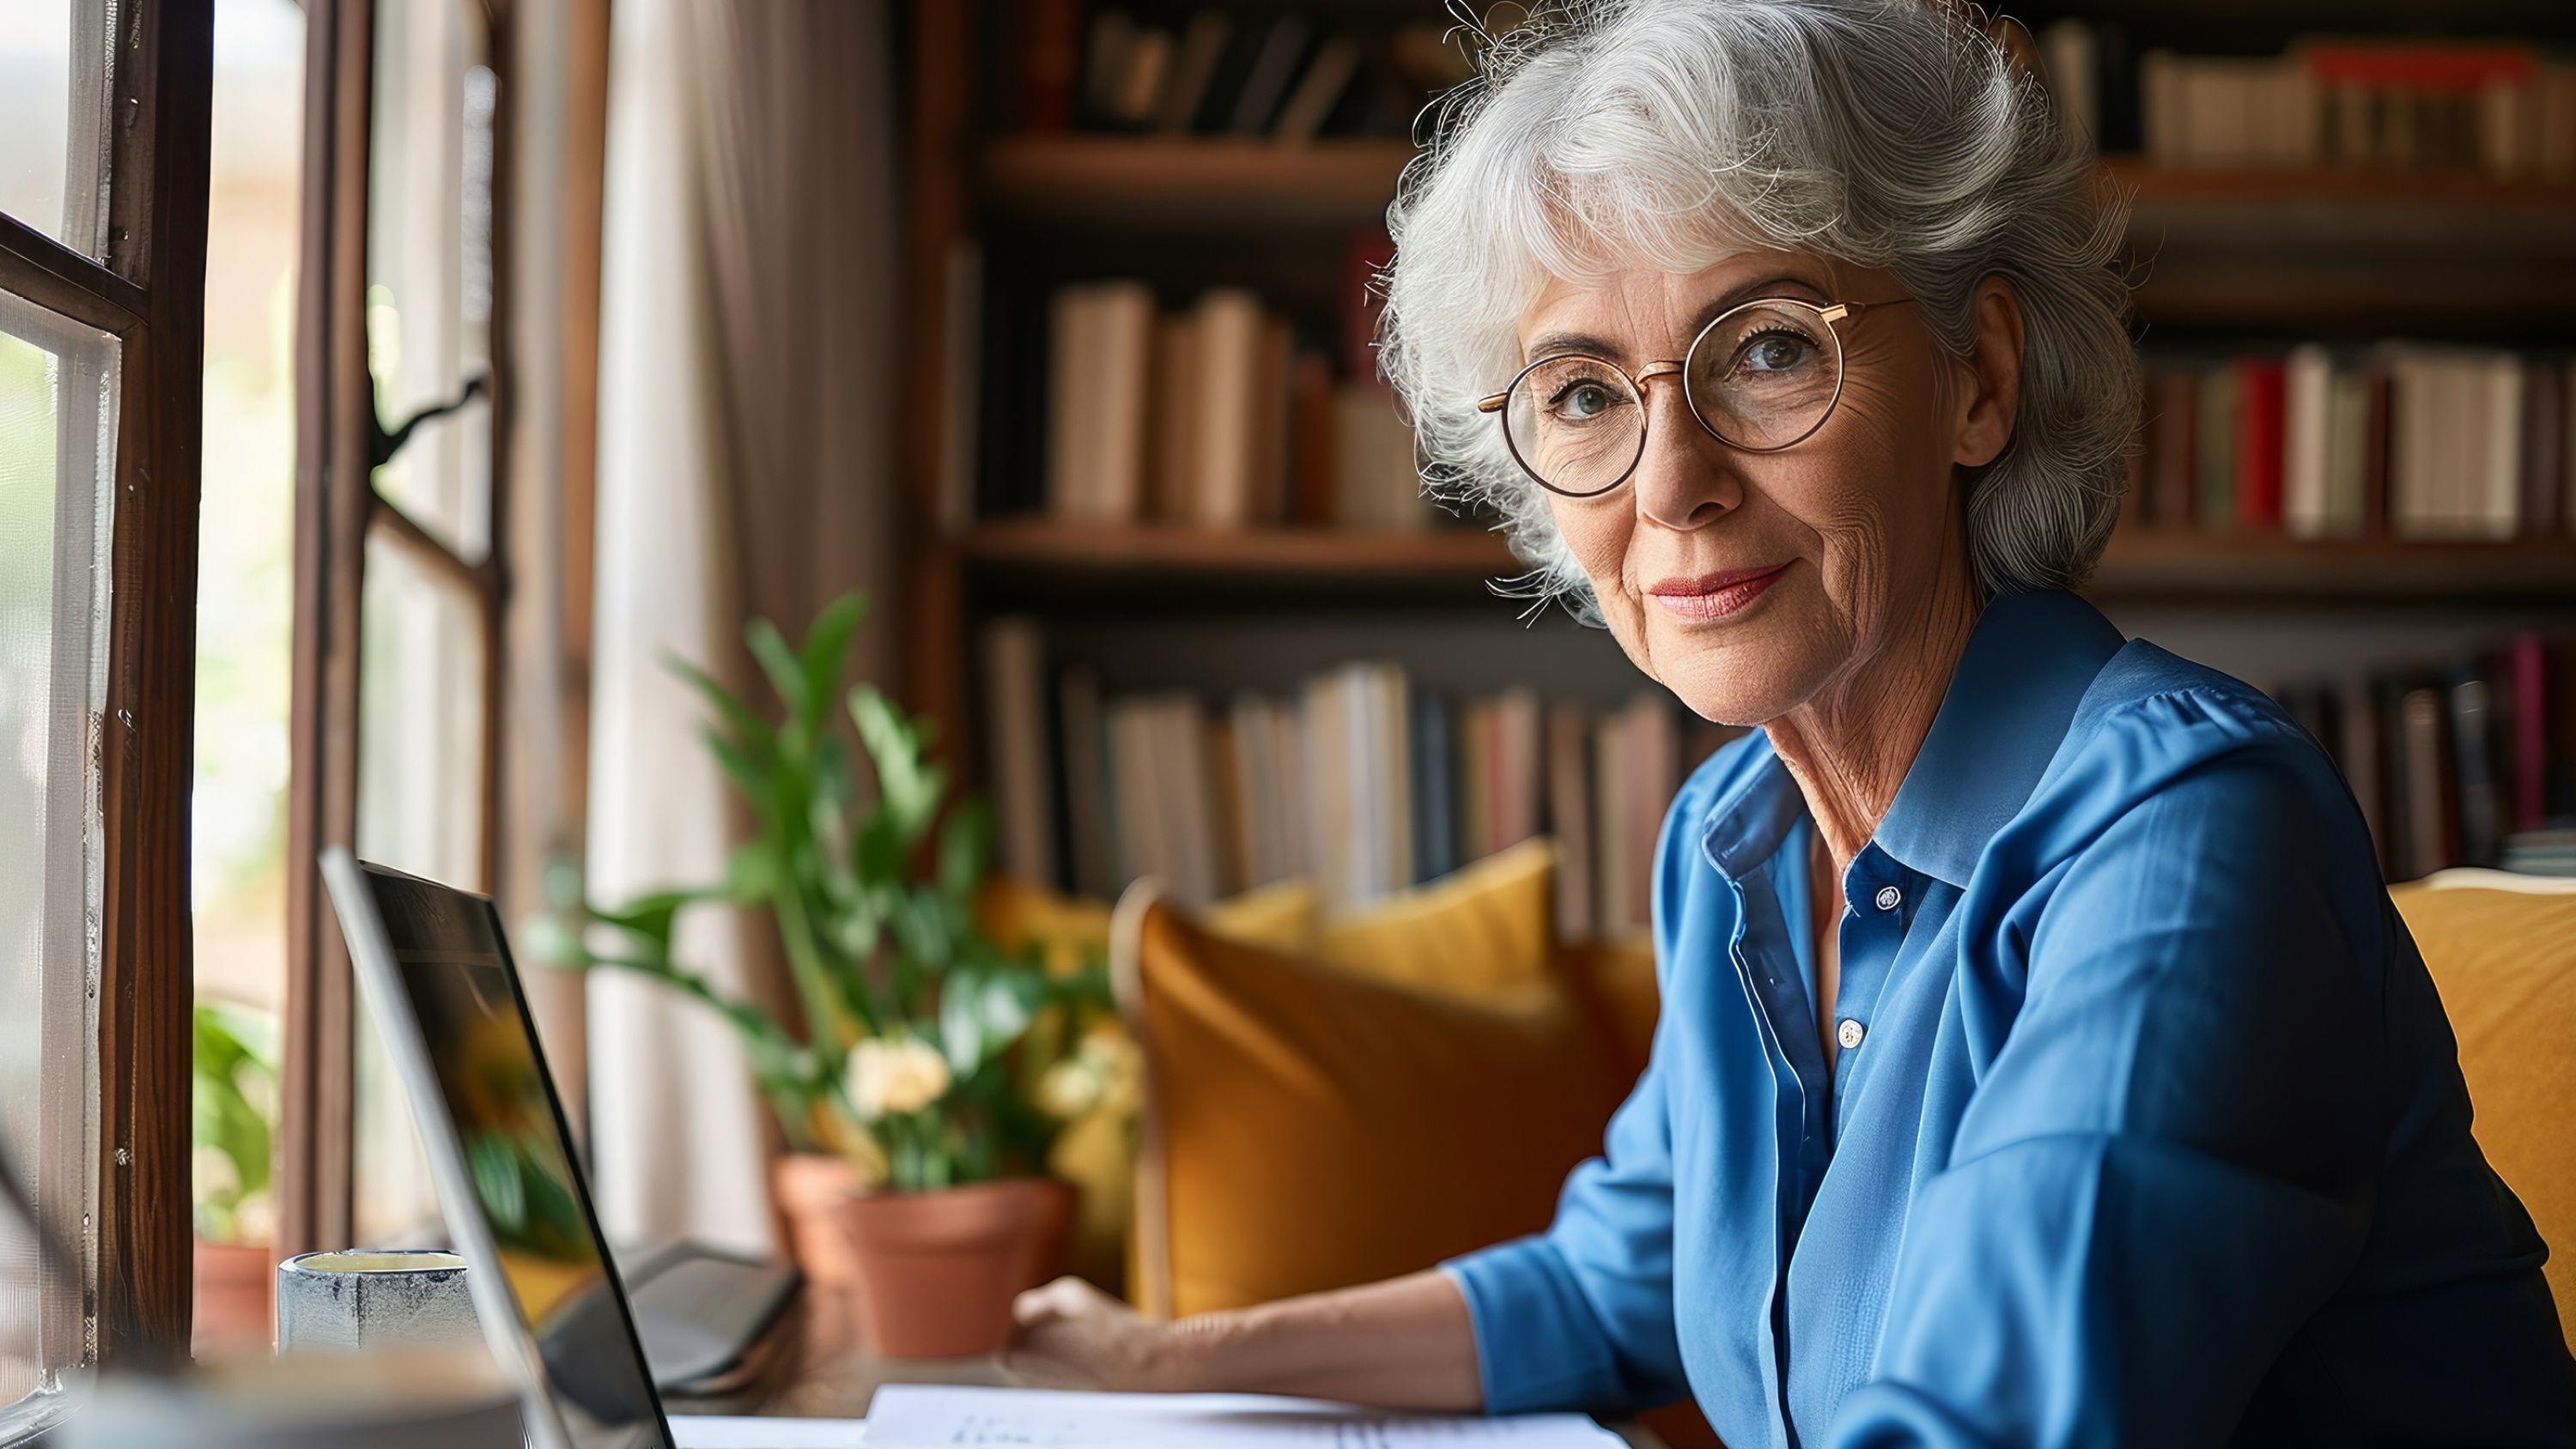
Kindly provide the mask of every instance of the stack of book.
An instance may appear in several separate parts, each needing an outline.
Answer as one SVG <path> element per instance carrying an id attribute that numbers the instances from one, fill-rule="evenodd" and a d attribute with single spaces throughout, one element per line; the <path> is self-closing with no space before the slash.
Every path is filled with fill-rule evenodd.
<path id="1" fill-rule="evenodd" d="M 2038 39 L 2061 112 L 2110 150 L 2136 150 L 2162 165 L 2218 169 L 2325 167 L 2449 171 L 2520 180 L 2576 181 L 2576 66 L 2522 44 L 2417 39 L 2373 40 L 2314 38 L 2295 41 L 2279 56 L 2191 55 L 2160 47 L 2138 49 L 2122 25 L 2069 18 L 2044 27 Z"/>
<path id="2" fill-rule="evenodd" d="M 2129 523 L 2157 528 L 2282 530 L 2295 537 L 2389 536 L 2416 541 L 2576 536 L 2576 450 L 2569 433 L 2576 410 L 2576 370 L 2560 359 L 2465 347 L 2388 344 L 2359 353 L 2339 354 L 2311 344 L 2280 354 L 2150 361 L 2143 452 L 2128 500 Z"/>
<path id="3" fill-rule="evenodd" d="M 1218 531 L 1285 525 L 1403 531 L 1431 526 L 1436 508 L 1423 493 L 1411 436 L 1390 393 L 1377 385 L 1340 380 L 1326 351 L 1298 345 L 1292 326 L 1247 289 L 1216 287 L 1180 309 L 1161 310 L 1151 289 L 1137 280 L 1108 280 L 1061 287 L 1048 302 L 1043 455 L 1026 474 L 1001 478 L 984 511 L 989 515 L 1036 511 L 1067 522 L 1103 524 L 1163 523 Z"/>
<path id="4" fill-rule="evenodd" d="M 2498 649 L 2435 667 L 2387 673 L 2364 680 L 2278 688 L 2273 693 L 2335 757 L 2374 834 L 2388 878 L 2405 881 L 2454 865 L 2489 865 L 2557 874 L 2569 828 L 2576 827 L 2576 642 L 2525 631 Z"/>
<path id="5" fill-rule="evenodd" d="M 1569 939 L 1622 938 L 1646 929 L 1654 845 L 1664 812 L 1687 770 L 1735 733 L 1689 719 L 1667 695 L 1647 694 L 1608 710 L 1519 688 L 1467 699 L 1416 688 L 1398 666 L 1358 661 L 1309 680 L 1291 697 L 1244 693 L 1214 704 L 1180 690 L 1103 696 L 1095 674 L 1078 666 L 1049 671 L 1039 625 L 1016 617 L 991 623 L 984 633 L 985 716 L 1003 867 L 1016 875 L 1108 898 L 1137 876 L 1158 876 L 1180 901 L 1199 903 L 1280 879 L 1310 879 L 1334 903 L 1360 903 L 1449 872 L 1535 834 L 1553 834 L 1560 846 L 1558 930 Z"/>
<path id="6" fill-rule="evenodd" d="M 1326 29 L 1301 13 L 1250 16 L 1224 9 L 1201 9 L 1177 27 L 1141 23 L 1124 9 L 1100 9 L 1084 21 L 1080 0 L 1025 0 L 1017 7 L 1018 119 L 1023 130 L 1041 133 L 1073 129 L 1170 135 L 1223 135 L 1299 144 L 1324 136 L 1358 134 L 1400 136 L 1427 97 L 1468 77 L 1466 56 L 1439 25 L 1415 24 L 1369 30 Z"/>

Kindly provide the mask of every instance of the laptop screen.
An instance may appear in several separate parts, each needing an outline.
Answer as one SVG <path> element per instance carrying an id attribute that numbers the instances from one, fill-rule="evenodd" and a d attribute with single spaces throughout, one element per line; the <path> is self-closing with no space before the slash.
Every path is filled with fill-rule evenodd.
<path id="1" fill-rule="evenodd" d="M 577 1449 L 660 1449 L 670 1443 L 621 1286 L 609 1268 L 604 1243 L 491 901 L 370 866 L 361 871 L 386 930 L 405 994 L 412 1007 L 510 1289 L 534 1333 L 552 1398 Z"/>

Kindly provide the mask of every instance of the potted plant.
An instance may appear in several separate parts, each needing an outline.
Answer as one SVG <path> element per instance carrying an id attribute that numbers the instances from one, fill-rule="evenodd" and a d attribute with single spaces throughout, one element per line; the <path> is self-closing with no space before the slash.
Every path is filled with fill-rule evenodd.
<path id="1" fill-rule="evenodd" d="M 1051 973 L 1033 949 L 1006 953 L 979 926 L 973 910 L 990 854 L 989 814 L 978 800 L 952 800 L 945 774 L 925 757 L 931 730 L 866 684 L 843 691 L 843 660 L 863 607 L 854 596 L 830 605 L 794 647 L 766 620 L 750 624 L 746 642 L 778 699 L 775 712 L 759 711 L 698 669 L 666 661 L 711 707 L 704 743 L 756 822 L 717 883 L 658 891 L 613 908 L 584 900 L 576 872 L 559 869 L 551 887 L 558 910 L 537 932 L 538 956 L 564 966 L 636 971 L 697 998 L 731 1022 L 794 1153 L 777 1180 L 807 1269 L 830 1279 L 834 1245 L 851 1253 L 873 1345 L 895 1356 L 962 1356 L 994 1350 L 1007 1340 L 1010 1296 L 1048 1271 L 1072 1209 L 1071 1189 L 1042 1174 L 1047 1148 L 1061 1121 L 1039 1105 L 1058 1096 L 1085 1029 L 1110 1011 L 1104 973 L 1096 961 Z M 776 924 L 801 1020 L 791 1022 L 724 992 L 672 956 L 678 917 L 697 907 L 764 909 Z M 874 797 L 863 800 L 844 722 L 872 765 Z M 838 1239 L 817 1229 L 825 1213 Z"/>
<path id="2" fill-rule="evenodd" d="M 269 1337 L 275 1258 L 272 1245 L 273 1214 L 270 1187 L 277 1076 L 271 1039 L 274 1029 L 255 1012 L 225 1003 L 199 1001 L 193 1012 L 192 1168 L 195 1239 L 193 1250 L 194 1352 L 265 1347 Z"/>

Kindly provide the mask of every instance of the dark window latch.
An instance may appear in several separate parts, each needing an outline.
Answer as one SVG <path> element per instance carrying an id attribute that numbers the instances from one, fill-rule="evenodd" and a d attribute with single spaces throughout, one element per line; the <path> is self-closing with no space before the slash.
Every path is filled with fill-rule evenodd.
<path id="1" fill-rule="evenodd" d="M 379 417 L 371 413 L 367 461 L 371 470 L 383 467 L 396 457 L 417 428 L 425 423 L 458 411 L 487 390 L 488 374 L 477 374 L 466 381 L 461 392 L 452 400 L 422 408 L 388 433 Z"/>

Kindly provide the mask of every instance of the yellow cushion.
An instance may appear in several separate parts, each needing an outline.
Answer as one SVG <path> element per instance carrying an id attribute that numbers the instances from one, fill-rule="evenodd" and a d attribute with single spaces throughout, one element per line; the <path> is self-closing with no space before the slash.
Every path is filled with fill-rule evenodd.
<path id="1" fill-rule="evenodd" d="M 1185 1315 L 1383 1278 L 1547 1225 L 1565 1173 L 1598 1150 L 1603 1127 L 1622 1093 L 1585 1011 L 1543 971 L 1484 1006 L 1223 939 L 1138 887 L 1122 905 L 1112 963 L 1131 1028 L 1146 1046 L 1150 1086 L 1138 1207 L 1140 1250 L 1131 1263 L 1131 1296 L 1150 1313 Z"/>
<path id="2" fill-rule="evenodd" d="M 2545 1269 L 2563 1324 L 2576 1336 L 2576 1055 L 2567 1045 L 2576 1035 L 2576 893 L 2425 886 L 2399 886 L 2391 892 L 2435 980 L 2458 1042 L 2460 1063 L 2473 1103 L 2475 1136 L 2488 1161 L 2520 1199 L 2553 1251 Z"/>
<path id="3" fill-rule="evenodd" d="M 1524 990 L 1549 976 L 1553 931 L 1554 844 L 1531 838 L 1430 883 L 1324 921 L 1317 953 L 1323 960 L 1370 979 L 1470 1000 L 1483 1000 L 1500 990 Z"/>

